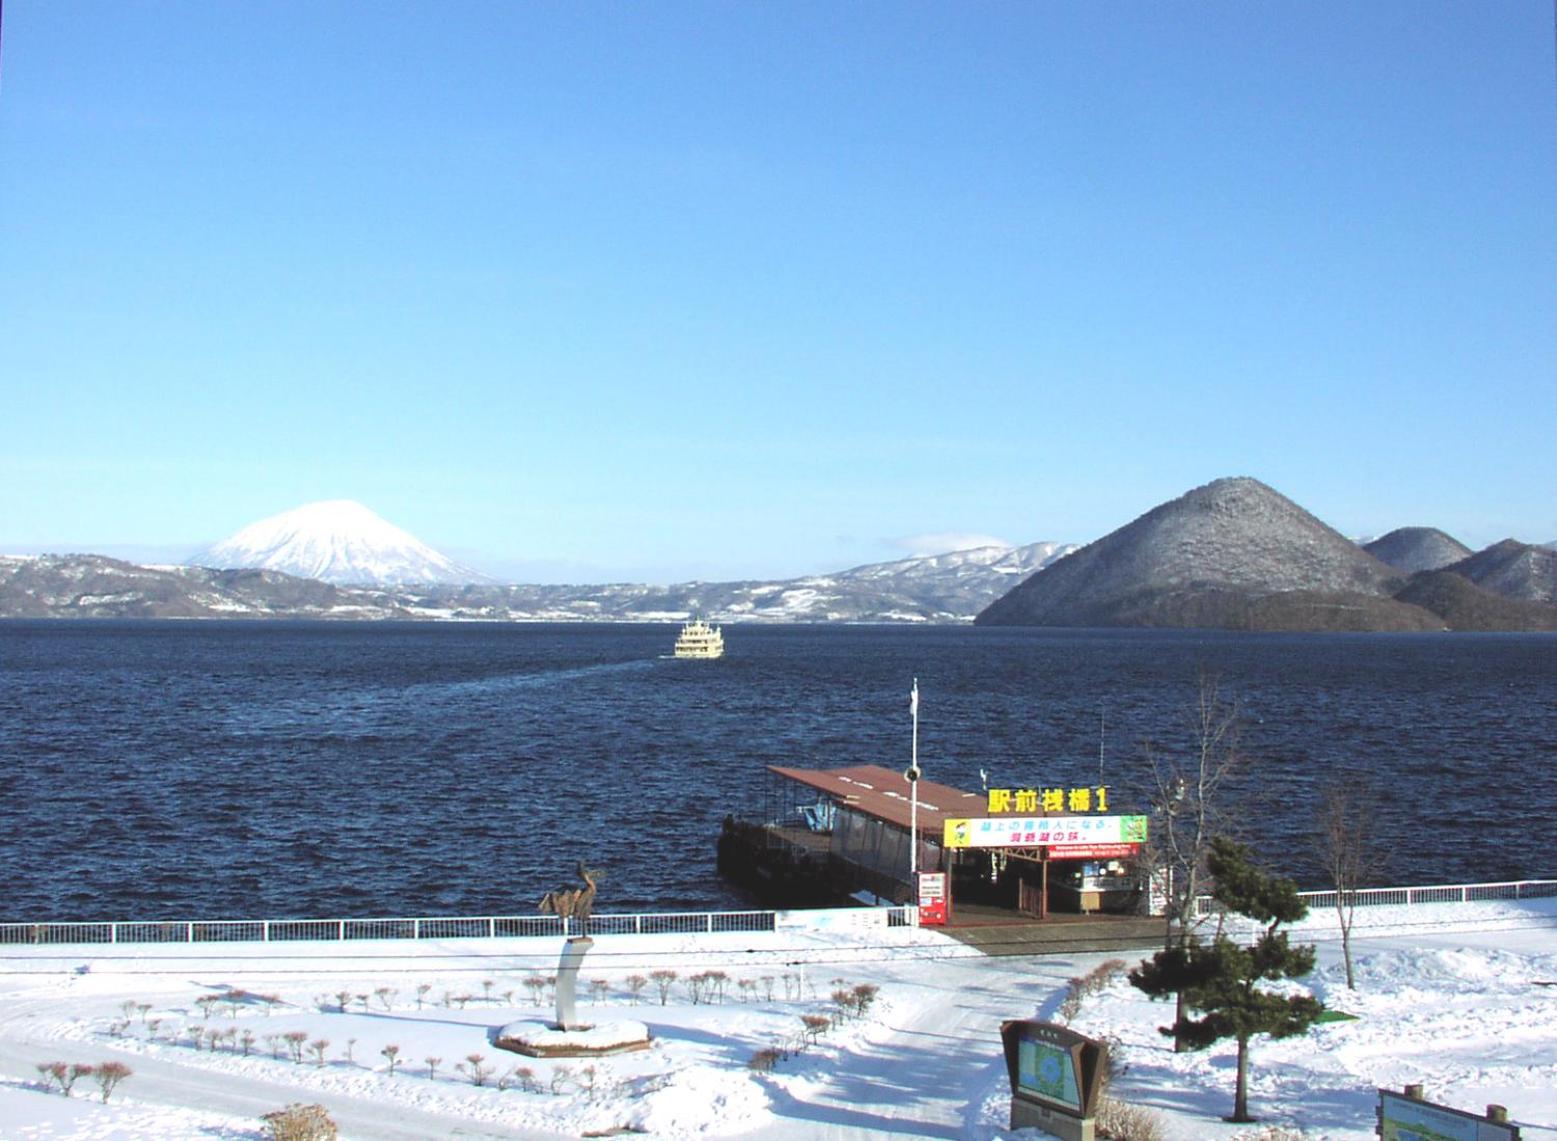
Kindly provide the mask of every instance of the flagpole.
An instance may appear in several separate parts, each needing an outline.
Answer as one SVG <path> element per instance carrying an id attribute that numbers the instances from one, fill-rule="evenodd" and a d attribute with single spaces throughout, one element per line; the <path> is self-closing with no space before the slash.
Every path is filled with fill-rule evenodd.
<path id="1" fill-rule="evenodd" d="M 912 725 L 911 764 L 907 777 L 911 787 L 910 883 L 911 888 L 917 893 L 917 886 L 915 882 L 917 874 L 917 783 L 920 775 L 917 760 L 918 693 L 917 678 L 914 678 L 910 701 Z"/>

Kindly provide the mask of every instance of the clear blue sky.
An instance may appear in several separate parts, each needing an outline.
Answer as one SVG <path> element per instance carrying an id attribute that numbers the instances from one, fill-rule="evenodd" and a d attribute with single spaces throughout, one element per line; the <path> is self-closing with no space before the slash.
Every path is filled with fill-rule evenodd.
<path id="1" fill-rule="evenodd" d="M 0 52 L 0 550 L 184 551 L 309 500 L 353 497 L 442 550 L 504 575 L 539 580 L 784 576 L 886 559 L 971 536 L 1089 541 L 1210 478 L 1253 474 L 1350 535 L 1434 524 L 1468 542 L 1557 540 L 1557 74 L 1552 3 L 840 4 L 269 3 L 9 1 Z"/>

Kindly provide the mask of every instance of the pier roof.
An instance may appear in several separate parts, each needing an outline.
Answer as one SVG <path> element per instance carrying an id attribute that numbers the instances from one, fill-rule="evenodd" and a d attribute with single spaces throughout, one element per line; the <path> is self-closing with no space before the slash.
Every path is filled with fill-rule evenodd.
<path id="1" fill-rule="evenodd" d="M 851 809 L 907 829 L 911 826 L 912 809 L 909 783 L 901 771 L 873 765 L 864 765 L 828 770 L 808 770 L 768 765 L 769 772 L 817 790 Z M 939 835 L 945 820 L 985 816 L 985 796 L 981 793 L 965 791 L 921 778 L 917 785 L 918 825 L 921 831 Z"/>

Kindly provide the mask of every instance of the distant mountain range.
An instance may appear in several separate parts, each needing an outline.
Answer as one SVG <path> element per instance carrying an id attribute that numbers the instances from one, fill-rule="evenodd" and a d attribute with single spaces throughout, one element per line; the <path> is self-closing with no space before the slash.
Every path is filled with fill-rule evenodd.
<path id="1" fill-rule="evenodd" d="M 833 574 L 791 580 L 726 583 L 567 585 L 430 584 L 410 586 L 343 586 L 267 570 L 175 566 L 145 567 L 96 555 L 0 556 L 0 617 L 223 617 L 406 618 L 517 621 L 679 621 L 696 613 L 720 621 L 779 622 L 964 622 L 1019 581 L 1075 548 L 1055 543 L 1038 543 L 1019 548 L 991 547 L 864 566 Z"/>
<path id="2" fill-rule="evenodd" d="M 1081 549 L 1049 541 L 1016 548 L 994 546 L 857 567 L 840 572 L 787 580 L 676 584 L 506 585 L 490 583 L 349 500 L 314 504 L 257 523 L 196 556 L 197 565 L 145 567 L 99 555 L 0 556 L 0 617 L 247 617 L 406 618 L 511 621 L 679 621 L 693 615 L 733 622 L 977 623 L 991 625 L 1210 627 L 1271 630 L 1557 630 L 1557 550 L 1506 540 L 1477 553 L 1433 527 L 1407 527 L 1360 546 L 1254 478 L 1233 478 L 1199 487 Z"/>
<path id="3" fill-rule="evenodd" d="M 1409 528 L 1360 547 L 1263 483 L 1249 478 L 1230 478 L 1196 488 L 1033 575 L 978 615 L 980 625 L 1209 627 L 1260 630 L 1426 630 L 1443 629 L 1556 630 L 1557 553 L 1509 540 L 1474 555 L 1447 535 L 1427 528 Z"/>

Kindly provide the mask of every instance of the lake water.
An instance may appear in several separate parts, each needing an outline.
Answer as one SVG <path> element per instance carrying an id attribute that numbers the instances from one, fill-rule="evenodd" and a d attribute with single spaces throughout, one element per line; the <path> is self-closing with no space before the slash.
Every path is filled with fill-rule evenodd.
<path id="1" fill-rule="evenodd" d="M 0 621 L 0 851 L 6 867 L 0 921 L 524 914 L 583 857 L 605 871 L 596 908 L 603 912 L 744 907 L 714 873 L 714 844 L 724 815 L 762 811 L 765 766 L 907 765 L 911 740 L 907 692 L 920 679 L 920 760 L 928 779 L 977 790 L 982 767 L 995 787 L 1096 784 L 1100 766 L 1117 811 L 1147 782 L 1142 741 L 1183 749 L 1202 670 L 1241 706 L 1248 775 L 1228 798 L 1242 806 L 1248 839 L 1307 886 L 1321 886 L 1308 848 L 1317 789 L 1330 777 L 1371 777 L 1385 792 L 1380 817 L 1394 848 L 1390 882 L 1431 883 L 1557 875 L 1543 832 L 1557 814 L 1557 637 L 1549 635 L 1239 635 L 1199 632 L 799 626 L 726 626 L 727 657 L 714 663 L 669 660 L 673 626 Z"/>

